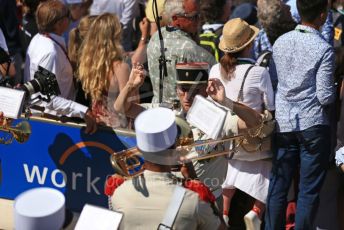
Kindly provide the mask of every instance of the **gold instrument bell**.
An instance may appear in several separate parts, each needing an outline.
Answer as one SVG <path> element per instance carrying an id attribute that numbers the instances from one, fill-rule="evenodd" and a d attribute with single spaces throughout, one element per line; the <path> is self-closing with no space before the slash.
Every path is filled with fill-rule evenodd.
<path id="1" fill-rule="evenodd" d="M 11 144 L 13 141 L 14 138 L 18 143 L 23 143 L 27 141 L 28 140 L 31 133 L 31 127 L 28 121 L 22 121 L 20 122 L 14 126 L 0 126 L 0 130 L 6 133 L 4 137 L 0 137 L 0 144 Z"/>
<path id="2" fill-rule="evenodd" d="M 232 150 L 237 148 L 241 144 L 245 137 L 242 135 L 235 136 L 220 140 L 216 140 L 198 141 L 195 143 L 192 135 L 192 131 L 188 123 L 183 119 L 177 116 L 176 117 L 176 122 L 179 135 L 176 141 L 176 151 L 181 155 L 179 156 L 184 156 L 190 152 L 194 147 L 199 155 L 191 158 L 187 158 L 187 160 L 201 160 L 220 156 L 229 154 Z M 143 165 L 144 163 L 144 159 L 142 154 L 137 147 L 133 147 L 116 153 L 116 152 L 111 155 L 110 159 L 112 166 L 118 174 L 124 177 L 132 177 L 136 176 L 140 174 L 144 171 Z M 212 150 L 210 155 L 209 152 L 209 148 L 213 148 L 219 144 L 223 146 L 227 146 L 227 148 L 223 148 L 216 150 Z"/>

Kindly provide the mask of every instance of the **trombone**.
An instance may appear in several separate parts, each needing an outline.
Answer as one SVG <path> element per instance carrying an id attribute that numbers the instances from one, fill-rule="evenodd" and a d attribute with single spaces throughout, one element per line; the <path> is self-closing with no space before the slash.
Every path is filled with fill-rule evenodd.
<path id="1" fill-rule="evenodd" d="M 249 129 L 245 133 L 232 136 L 219 140 L 207 140 L 194 142 L 194 138 L 190 137 L 191 130 L 186 121 L 178 117 L 176 119 L 177 126 L 181 128 L 181 133 L 180 138 L 177 139 L 176 144 L 176 150 L 180 157 L 185 158 L 182 160 L 189 161 L 204 160 L 225 155 L 229 155 L 229 159 L 241 148 L 248 152 L 253 153 L 257 151 L 269 151 L 271 148 L 271 140 L 270 136 L 274 130 L 275 126 L 275 122 L 272 118 L 272 114 L 267 111 L 264 111 L 263 119 L 259 126 Z M 144 161 L 142 153 L 135 147 L 117 153 L 113 153 L 110 158 L 110 161 L 115 171 L 125 177 L 133 177 L 142 173 L 144 169 L 143 167 Z M 187 156 L 193 150 L 197 151 L 197 155 L 193 156 Z"/>
<path id="2" fill-rule="evenodd" d="M 220 140 L 210 140 L 198 141 L 195 143 L 184 145 L 180 145 L 176 147 L 176 152 L 186 161 L 190 161 L 203 160 L 235 153 L 236 149 L 241 145 L 245 138 L 245 135 L 236 135 L 238 136 L 233 136 Z M 137 147 L 133 147 L 116 153 L 116 152 L 111 155 L 110 160 L 111 163 L 116 172 L 123 176 L 128 178 L 136 176 L 142 174 L 144 170 L 143 166 L 144 162 L 144 159 L 142 154 Z M 190 142 L 190 138 L 186 138 L 184 137 L 177 141 L 177 143 L 183 143 Z M 194 149 L 198 154 L 197 156 L 188 157 L 187 154 Z M 217 149 L 218 146 L 221 146 L 221 149 Z"/>

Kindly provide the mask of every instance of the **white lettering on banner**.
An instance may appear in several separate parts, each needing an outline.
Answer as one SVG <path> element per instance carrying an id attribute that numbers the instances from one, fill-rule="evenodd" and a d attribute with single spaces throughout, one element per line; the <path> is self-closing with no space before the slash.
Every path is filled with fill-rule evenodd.
<path id="1" fill-rule="evenodd" d="M 91 186 L 93 189 L 96 193 L 96 194 L 100 195 L 99 191 L 98 190 L 94 185 L 100 178 L 98 177 L 97 176 L 94 180 L 90 181 L 91 179 L 91 168 L 89 167 L 87 167 L 87 192 L 90 193 L 91 191 Z"/>
<path id="2" fill-rule="evenodd" d="M 76 190 L 76 180 L 78 177 L 82 177 L 82 174 L 80 173 L 74 173 L 73 171 L 72 176 L 72 189 L 75 190 Z"/>
<path id="3" fill-rule="evenodd" d="M 49 169 L 46 167 L 41 168 L 37 165 L 33 165 L 30 172 L 29 166 L 27 164 L 23 164 L 24 172 L 28 183 L 34 183 L 36 179 L 39 185 L 45 185 Z M 58 169 L 54 169 L 51 173 L 50 178 L 52 183 L 55 187 L 60 188 L 66 187 L 67 183 L 69 179 L 68 175 L 62 170 Z M 97 195 L 101 195 L 97 187 L 96 188 L 96 183 L 102 178 L 96 177 L 92 178 L 91 176 L 92 172 L 91 167 L 87 167 L 86 180 L 86 193 L 96 193 Z M 71 186 L 72 190 L 81 190 L 77 188 L 77 178 L 84 178 L 82 173 L 71 172 Z M 58 174 L 62 174 L 62 180 L 57 181 Z"/>
<path id="4" fill-rule="evenodd" d="M 41 174 L 39 170 L 38 166 L 33 166 L 31 173 L 29 173 L 29 170 L 27 164 L 23 164 L 26 177 L 26 180 L 31 183 L 33 183 L 35 177 L 37 177 L 38 182 L 41 186 L 42 185 L 45 183 L 46 177 L 48 170 L 48 168 L 44 167 L 43 172 L 43 177 Z"/>
<path id="5" fill-rule="evenodd" d="M 51 175 L 51 180 L 54 186 L 59 187 L 57 188 L 62 188 L 66 186 L 67 175 L 66 177 L 66 175 L 62 170 L 56 169 L 54 170 L 53 171 Z M 58 184 L 56 181 L 56 174 L 58 173 L 62 174 L 62 183 Z"/>

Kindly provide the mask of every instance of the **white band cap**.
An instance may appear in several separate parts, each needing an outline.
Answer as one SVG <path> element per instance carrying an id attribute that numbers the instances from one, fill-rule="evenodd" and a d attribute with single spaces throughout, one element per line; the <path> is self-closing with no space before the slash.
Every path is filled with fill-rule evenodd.
<path id="1" fill-rule="evenodd" d="M 155 109 L 150 109 L 143 112 L 136 118 L 135 122 L 135 126 L 137 142 L 137 147 L 141 150 L 145 152 L 157 152 L 168 149 L 170 147 L 174 144 L 177 136 L 177 129 L 175 121 L 175 115 L 170 109 L 164 108 L 153 108 Z"/>

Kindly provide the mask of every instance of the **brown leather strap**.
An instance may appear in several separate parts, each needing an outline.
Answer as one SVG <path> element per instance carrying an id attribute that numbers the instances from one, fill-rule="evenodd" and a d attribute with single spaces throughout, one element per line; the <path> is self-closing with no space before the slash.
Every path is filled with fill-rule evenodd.
<path id="1" fill-rule="evenodd" d="M 249 72 L 254 66 L 255 65 L 251 65 L 246 71 L 244 76 L 243 79 L 239 93 L 237 98 L 237 102 L 243 101 L 243 90 L 245 82 Z"/>

